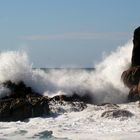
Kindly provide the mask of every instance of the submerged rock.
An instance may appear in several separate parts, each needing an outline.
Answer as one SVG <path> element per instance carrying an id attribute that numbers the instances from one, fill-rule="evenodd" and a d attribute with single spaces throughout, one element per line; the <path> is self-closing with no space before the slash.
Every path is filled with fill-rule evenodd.
<path id="1" fill-rule="evenodd" d="M 102 117 L 109 118 L 113 118 L 126 117 L 131 117 L 134 115 L 129 111 L 121 109 L 114 109 L 116 110 L 111 110 L 103 112 L 101 116 Z"/>
<path id="2" fill-rule="evenodd" d="M 116 104 L 110 103 L 103 103 L 96 106 L 99 106 L 107 108 L 118 109 L 120 107 Z"/>

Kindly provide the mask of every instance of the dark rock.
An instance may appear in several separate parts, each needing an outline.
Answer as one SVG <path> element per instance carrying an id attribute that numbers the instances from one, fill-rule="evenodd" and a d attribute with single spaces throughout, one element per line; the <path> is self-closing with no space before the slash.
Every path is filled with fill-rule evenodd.
<path id="1" fill-rule="evenodd" d="M 49 102 L 49 106 L 51 115 L 54 114 L 56 115 L 61 114 L 68 112 L 78 112 L 84 110 L 86 107 L 87 109 L 87 107 L 86 103 L 78 101 L 79 102 L 73 101 L 74 102 L 67 101 L 61 100 L 63 101 L 57 100 L 52 100 Z"/>
<path id="2" fill-rule="evenodd" d="M 139 81 L 140 73 L 140 66 L 136 66 L 138 67 L 133 67 L 123 72 L 121 77 L 125 85 L 131 89 L 133 86 L 138 85 Z"/>
<path id="3" fill-rule="evenodd" d="M 137 86 L 133 86 L 130 90 L 129 94 L 128 95 L 128 99 L 130 102 L 134 102 L 140 100 L 140 95 L 138 91 L 138 87 Z"/>
<path id="4" fill-rule="evenodd" d="M 45 97 L 41 95 L 38 93 L 34 92 L 31 88 L 26 86 L 22 81 L 16 84 L 11 82 L 12 81 L 8 81 L 2 84 L 4 85 L 4 86 L 10 89 L 11 93 L 12 94 L 1 99 L 0 100 L 0 121 L 13 121 L 24 120 L 28 118 L 35 117 L 40 117 L 43 115 L 48 115 L 49 113 L 48 97 Z"/>
<path id="5" fill-rule="evenodd" d="M 132 64 L 132 67 L 139 66 L 140 64 L 140 28 L 139 26 L 136 30 L 135 28 L 133 40 L 134 47 L 133 45 L 132 57 L 131 62 L 132 62 L 131 66 Z"/>
<path id="6" fill-rule="evenodd" d="M 128 70 L 124 71 L 121 77 L 123 81 L 123 82 L 130 90 L 129 94 L 128 95 L 128 100 L 131 101 L 135 101 L 140 100 L 140 27 L 137 27 L 139 28 L 135 29 L 134 33 L 133 42 L 133 48 L 131 62 L 131 66 Z"/>
<path id="7" fill-rule="evenodd" d="M 39 93 L 34 92 L 31 88 L 32 87 L 27 87 L 24 83 L 23 81 L 17 82 L 19 83 L 14 83 L 10 81 L 7 81 L 2 84 L 9 89 L 10 89 L 11 93 L 10 98 L 16 98 L 21 97 L 25 98 L 26 96 L 26 95 L 41 96 Z M 4 97 L 4 99 L 9 98 L 9 95 L 8 97 Z"/>
<path id="8" fill-rule="evenodd" d="M 129 111 L 121 109 L 118 110 L 114 109 L 116 110 L 111 110 L 103 112 L 101 116 L 102 117 L 109 118 L 113 118 L 126 117 L 131 117 L 134 115 Z"/>
<path id="9" fill-rule="evenodd" d="M 51 98 L 50 99 L 50 100 L 63 101 L 74 102 L 78 102 L 91 103 L 92 105 L 93 101 L 93 100 L 91 96 L 89 95 L 91 94 L 86 94 L 82 96 L 81 96 L 76 93 L 74 93 L 74 94 L 70 96 L 62 95 L 55 96 Z"/>
<path id="10" fill-rule="evenodd" d="M 0 121 L 15 121 L 22 120 L 33 117 L 39 117 L 43 115 L 47 115 L 49 114 L 49 110 L 48 99 L 47 99 L 43 97 L 36 97 L 36 98 L 29 100 L 26 98 L 15 98 L 17 99 L 12 98 L 8 99 L 4 99 L 1 101 L 0 102 Z"/>
<path id="11" fill-rule="evenodd" d="M 33 117 L 40 117 L 44 115 L 50 115 L 48 114 L 53 111 L 52 110 L 56 110 L 59 112 L 64 112 L 66 106 L 69 106 L 69 110 L 78 111 L 82 110 L 86 108 L 86 104 L 84 103 L 88 103 L 92 102 L 91 98 L 92 97 L 87 94 L 86 94 L 83 96 L 79 96 L 79 95 L 75 93 L 71 96 L 67 97 L 66 95 L 55 96 L 51 98 L 49 98 L 33 91 L 34 90 L 29 87 L 28 87 L 21 81 L 18 83 L 14 83 L 10 81 L 8 81 L 2 84 L 11 91 L 11 94 L 1 99 L 0 100 L 0 121 L 13 121 L 24 120 Z M 50 107 L 51 109 L 51 111 L 50 112 Z"/>
<path id="12" fill-rule="evenodd" d="M 13 100 L 10 107 L 10 116 L 12 117 L 6 119 L 10 119 L 10 121 L 13 120 L 11 121 L 23 120 L 31 117 L 35 117 L 33 116 L 32 115 L 32 107 L 27 100 L 26 100 L 22 98 L 16 98 L 18 99 L 13 99 Z"/>
<path id="13" fill-rule="evenodd" d="M 42 114 L 48 115 L 49 113 L 49 111 L 48 98 L 46 97 L 41 96 L 43 97 L 31 97 L 30 100 L 28 100 L 32 108 L 32 117 L 36 117 L 44 115 Z"/>
<path id="14" fill-rule="evenodd" d="M 133 67 L 129 69 L 128 70 L 123 72 L 122 77 L 122 79 L 124 83 L 130 90 L 129 94 L 128 95 L 128 100 L 131 101 L 135 101 L 140 100 L 140 79 L 139 81 L 140 77 L 140 66 L 136 66 L 138 67 Z"/>
<path id="15" fill-rule="evenodd" d="M 53 138 L 52 134 L 54 133 L 52 131 L 48 131 L 46 130 L 41 132 L 40 132 L 36 134 L 31 138 L 34 139 L 56 139 L 54 138 Z"/>
<path id="16" fill-rule="evenodd" d="M 1 100 L 0 103 L 0 118 L 6 119 L 4 118 L 10 117 L 11 113 L 10 106 L 12 102 L 13 99 L 9 99 L 5 100 Z"/>

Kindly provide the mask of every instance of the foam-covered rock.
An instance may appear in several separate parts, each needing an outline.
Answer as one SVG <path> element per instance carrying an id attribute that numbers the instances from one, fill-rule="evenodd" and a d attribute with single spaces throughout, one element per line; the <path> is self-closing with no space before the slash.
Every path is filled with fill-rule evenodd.
<path id="1" fill-rule="evenodd" d="M 63 95 L 57 96 L 50 98 L 41 94 L 37 93 L 34 91 L 33 91 L 31 87 L 27 87 L 24 83 L 23 81 L 17 82 L 19 83 L 14 83 L 10 81 L 8 81 L 3 83 L 3 86 L 9 89 L 10 91 L 10 96 L 9 94 L 6 96 L 0 99 L 0 121 L 13 121 L 24 120 L 33 117 L 40 117 L 44 115 L 48 115 L 53 112 L 54 112 L 54 109 L 58 114 L 61 112 L 65 112 L 65 108 L 69 110 L 70 111 L 81 111 L 86 108 L 86 104 L 84 103 L 89 103 L 91 100 L 90 96 L 86 95 L 82 96 L 82 97 L 77 94 L 76 93 L 70 96 Z"/>
<path id="2" fill-rule="evenodd" d="M 113 118 L 126 117 L 131 117 L 134 115 L 129 111 L 121 109 L 116 109 L 114 110 L 109 110 L 102 113 L 101 117 L 109 118 Z"/>
<path id="3" fill-rule="evenodd" d="M 60 101 L 64 100 L 62 101 L 76 102 L 92 103 L 93 103 L 93 100 L 91 96 L 89 96 L 91 95 L 87 93 L 87 94 L 80 96 L 80 95 L 76 93 L 72 93 L 74 94 L 67 96 L 65 95 L 61 95 L 55 96 L 49 99 L 52 100 Z"/>

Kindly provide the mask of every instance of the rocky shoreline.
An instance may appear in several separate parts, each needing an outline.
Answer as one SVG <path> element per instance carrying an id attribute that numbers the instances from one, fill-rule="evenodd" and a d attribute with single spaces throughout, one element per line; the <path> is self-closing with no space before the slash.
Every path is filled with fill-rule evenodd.
<path id="1" fill-rule="evenodd" d="M 30 88 L 32 87 L 28 87 L 23 83 L 25 82 L 20 81 L 20 82 L 15 84 L 10 81 L 6 81 L 8 82 L 3 83 L 3 87 L 4 86 L 9 89 L 11 93 L 10 96 L 7 96 L 0 99 L 0 121 L 16 121 L 20 120 L 22 121 L 29 118 L 37 117 L 46 116 L 50 115 L 51 111 L 53 108 L 53 104 L 57 103 L 56 102 L 60 104 L 64 103 L 64 101 L 69 103 L 74 106 L 78 105 L 79 106 L 82 111 L 86 106 L 87 105 L 82 102 L 88 103 L 86 102 L 90 101 L 88 96 L 85 96 L 81 97 L 76 94 L 72 94 L 74 95 L 70 97 L 68 97 L 64 95 L 59 96 L 55 96 L 51 98 L 47 97 L 35 92 Z M 78 104 L 73 102 L 79 102 Z"/>
<path id="2" fill-rule="evenodd" d="M 90 93 L 87 91 L 83 96 L 79 96 L 76 92 L 72 94 L 74 95 L 69 96 L 63 95 L 58 95 L 51 98 L 47 96 L 44 96 L 40 93 L 35 92 L 32 88 L 27 86 L 23 81 L 18 81 L 20 82 L 16 83 L 9 81 L 5 81 L 7 82 L 1 83 L 1 85 L 9 90 L 10 94 L 10 95 L 5 96 L 0 99 L 0 121 L 16 121 L 20 120 L 21 121 L 25 120 L 29 118 L 36 117 L 48 116 L 57 109 L 57 112 L 65 112 L 65 110 L 59 108 L 59 106 L 64 106 L 68 103 L 74 110 L 78 110 L 80 111 L 86 108 L 86 104 L 88 103 L 90 104 L 94 104 L 93 98 L 91 98 Z M 128 95 L 128 101 L 136 101 L 140 100 L 140 55 L 139 57 L 140 49 L 140 27 L 134 31 L 133 47 L 131 64 L 130 68 L 122 73 L 122 79 L 124 83 L 130 90 L 129 94 Z M 116 117 L 124 115 L 125 116 L 133 116 L 131 113 L 124 110 L 111 110 L 106 112 L 101 116 L 104 117 L 109 116 L 113 114 Z"/>

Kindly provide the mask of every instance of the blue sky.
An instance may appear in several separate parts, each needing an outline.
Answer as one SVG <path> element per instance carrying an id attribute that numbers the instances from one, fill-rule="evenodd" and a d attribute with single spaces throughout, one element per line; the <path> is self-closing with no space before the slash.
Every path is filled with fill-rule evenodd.
<path id="1" fill-rule="evenodd" d="M 31 62 L 35 67 L 93 67 L 94 63 L 95 63 L 101 60 L 103 52 L 109 53 L 111 51 L 115 50 L 119 46 L 125 44 L 128 40 L 132 38 L 133 30 L 140 25 L 140 0 L 0 0 L 0 51 L 15 50 L 25 50 L 28 54 Z"/>

